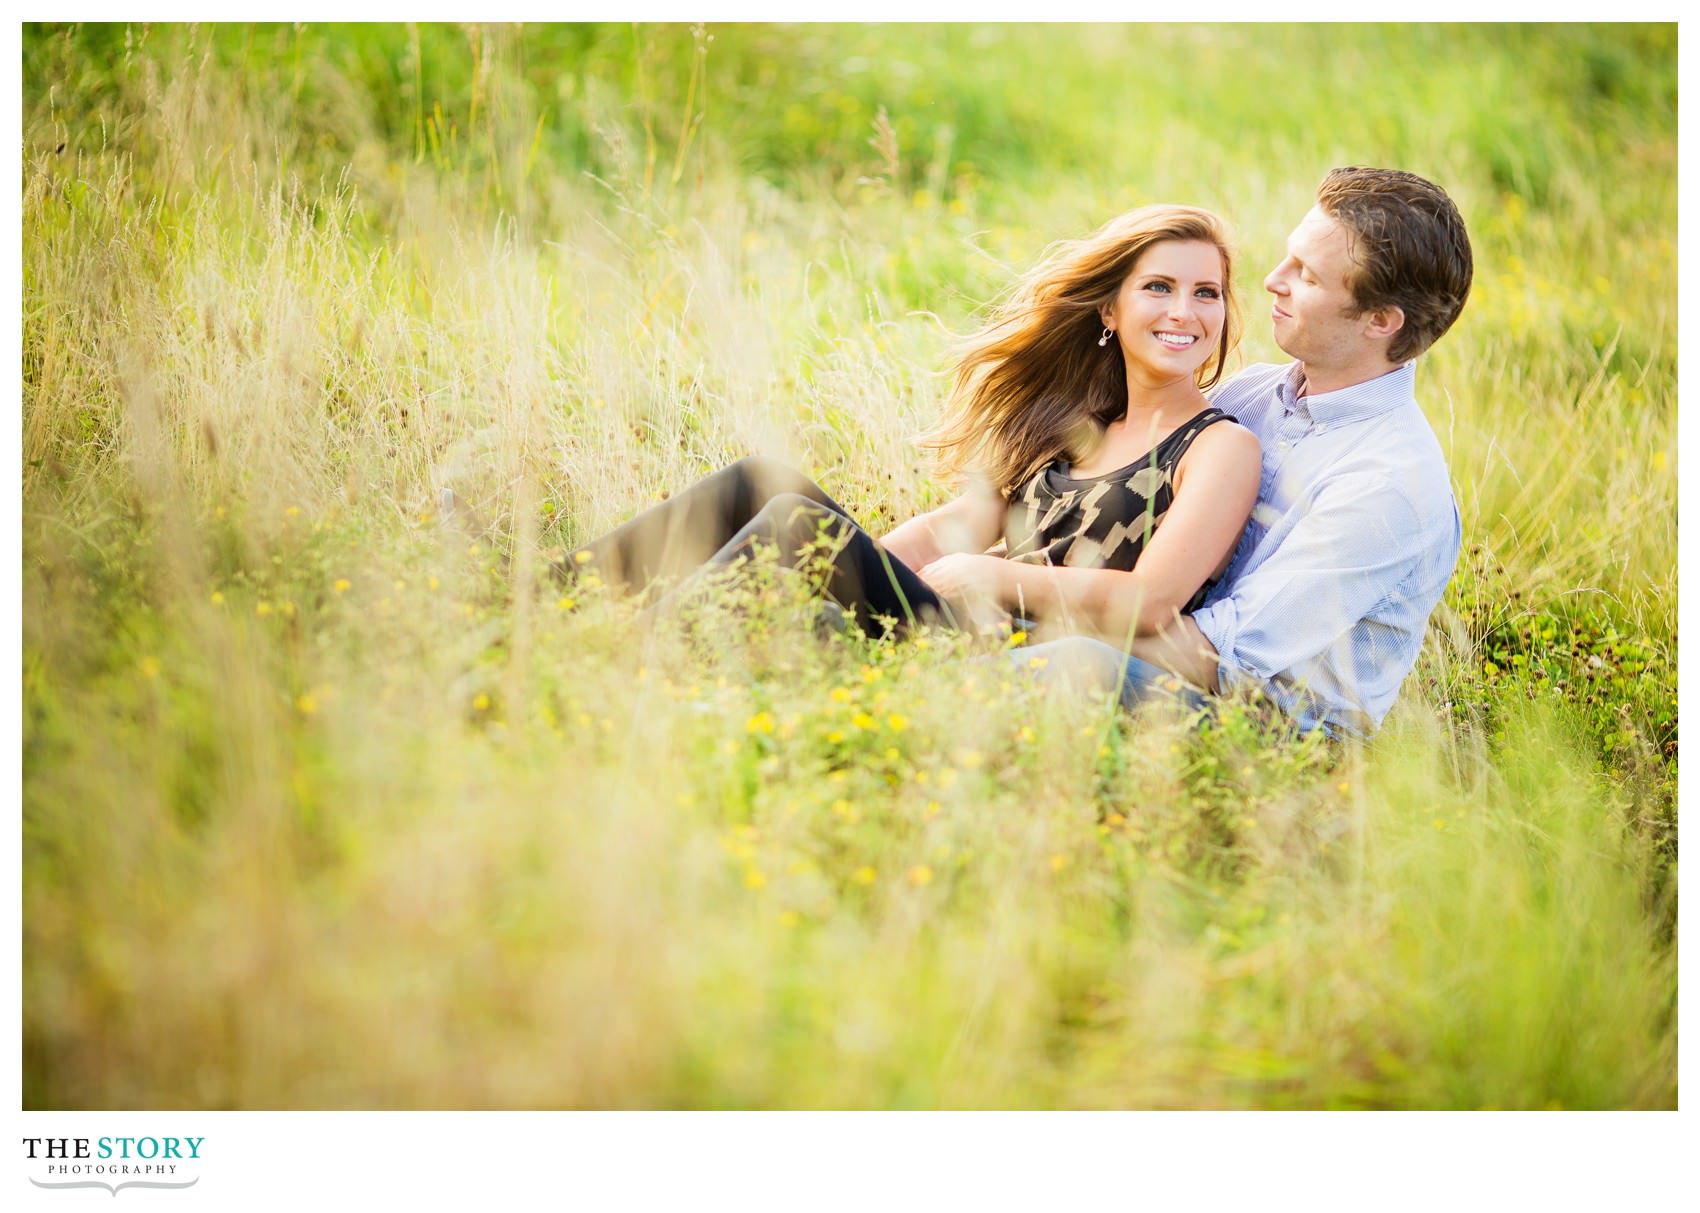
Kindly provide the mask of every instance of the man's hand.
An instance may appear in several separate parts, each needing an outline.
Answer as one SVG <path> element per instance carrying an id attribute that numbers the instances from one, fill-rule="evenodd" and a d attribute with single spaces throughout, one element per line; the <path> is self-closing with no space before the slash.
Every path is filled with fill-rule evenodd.
<path id="1" fill-rule="evenodd" d="M 1219 692 L 1218 681 L 1219 656 L 1213 644 L 1203 633 L 1191 616 L 1180 616 L 1156 635 L 1135 638 L 1131 644 L 1131 655 L 1176 674 L 1189 683 L 1211 693 Z"/>

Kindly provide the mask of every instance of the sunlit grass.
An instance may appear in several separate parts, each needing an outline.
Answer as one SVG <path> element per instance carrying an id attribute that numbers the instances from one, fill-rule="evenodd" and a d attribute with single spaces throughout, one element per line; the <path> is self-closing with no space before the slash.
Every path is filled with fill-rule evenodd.
<path id="1" fill-rule="evenodd" d="M 1674 1102 L 1675 475 L 1674 37 L 1649 29 L 981 30 L 782 29 L 310 30 L 162 27 L 25 33 L 23 526 L 25 1103 L 31 1106 L 1671 1106 Z M 726 592 L 693 629 L 648 634 L 591 576 L 557 581 L 546 562 L 730 459 L 762 451 L 807 470 L 876 531 L 943 498 L 913 443 L 943 399 L 950 336 L 1047 244 L 1156 197 L 1220 206 L 1240 226 L 1251 360 L 1276 358 L 1254 289 L 1322 169 L 1346 160 L 1401 163 L 1445 181 L 1476 238 L 1478 286 L 1459 328 L 1422 363 L 1418 390 L 1451 461 L 1466 549 L 1417 671 L 1375 746 L 1300 741 L 1233 707 L 1210 729 L 1045 697 L 957 638 L 819 640 L 795 579 L 761 577 Z M 1272 113 L 1268 90 L 1326 39 L 1331 84 Z M 1151 81 L 1132 114 L 1096 104 L 1131 57 Z M 1162 107 L 1195 69 L 1213 82 L 1184 117 Z"/>

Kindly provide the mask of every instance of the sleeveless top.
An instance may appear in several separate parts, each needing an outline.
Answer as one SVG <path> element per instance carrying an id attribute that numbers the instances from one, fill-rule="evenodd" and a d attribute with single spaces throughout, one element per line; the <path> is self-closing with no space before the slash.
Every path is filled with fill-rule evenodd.
<path id="1" fill-rule="evenodd" d="M 1043 469 L 1010 499 L 1005 528 L 1006 559 L 1045 565 L 1131 570 L 1173 501 L 1173 472 L 1197 435 L 1214 423 L 1235 420 L 1212 406 L 1200 412 L 1136 462 L 1099 476 L 1077 479 L 1063 474 L 1064 460 L 1058 459 Z M 1218 579 L 1212 578 L 1201 587 L 1183 611 L 1195 611 Z"/>

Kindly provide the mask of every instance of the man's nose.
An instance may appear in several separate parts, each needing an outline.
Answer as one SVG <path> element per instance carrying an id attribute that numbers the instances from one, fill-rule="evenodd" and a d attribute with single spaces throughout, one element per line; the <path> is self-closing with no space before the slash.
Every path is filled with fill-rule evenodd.
<path id="1" fill-rule="evenodd" d="M 1284 261 L 1271 270 L 1264 280 L 1263 285 L 1266 291 L 1273 294 L 1282 294 L 1285 290 L 1285 272 L 1288 264 Z"/>

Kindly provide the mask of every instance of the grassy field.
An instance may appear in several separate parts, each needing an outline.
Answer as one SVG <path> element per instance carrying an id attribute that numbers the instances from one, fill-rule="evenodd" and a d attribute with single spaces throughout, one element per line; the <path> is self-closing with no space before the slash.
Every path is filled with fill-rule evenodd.
<path id="1" fill-rule="evenodd" d="M 23 1100 L 25 1107 L 1674 1107 L 1676 1099 L 1676 36 L 1675 27 L 154 27 L 27 27 L 23 41 Z M 644 637 L 628 604 L 548 575 L 545 561 L 738 455 L 764 451 L 805 469 L 876 530 L 946 495 L 913 443 L 944 399 L 951 338 L 1048 244 L 1149 200 L 1194 202 L 1228 214 L 1241 236 L 1246 362 L 1276 359 L 1258 286 L 1327 167 L 1351 162 L 1405 166 L 1444 183 L 1471 226 L 1478 276 L 1461 323 L 1419 366 L 1419 395 L 1448 455 L 1465 527 L 1464 555 L 1401 701 L 1371 746 L 1293 739 L 1232 708 L 1210 729 L 1037 696 L 938 635 L 901 643 L 813 639 L 791 586 L 756 575 L 693 632 Z"/>

